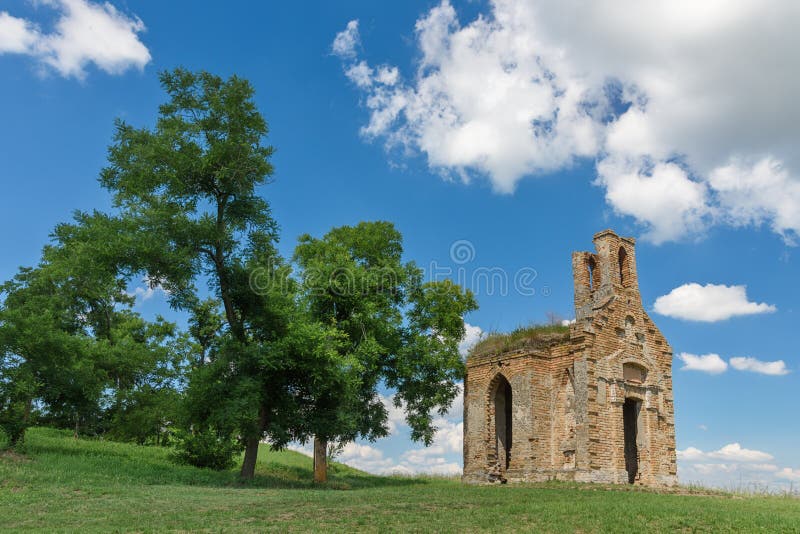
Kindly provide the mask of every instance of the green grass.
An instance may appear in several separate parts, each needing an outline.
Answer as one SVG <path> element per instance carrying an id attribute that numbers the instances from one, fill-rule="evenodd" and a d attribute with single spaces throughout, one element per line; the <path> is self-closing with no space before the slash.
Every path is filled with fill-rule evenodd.
<path id="1" fill-rule="evenodd" d="M 384 477 L 372 476 L 344 466 L 334 465 L 330 484 L 319 488 L 310 483 L 312 460 L 296 453 L 261 451 L 255 482 L 240 484 L 234 471 L 218 473 L 170 463 L 168 450 L 92 440 L 74 440 L 68 432 L 33 428 L 27 437 L 25 455 L 7 454 L 0 456 L 0 531 L 14 530 L 63 531 L 342 531 L 431 531 L 638 532 L 800 532 L 800 501 L 790 497 L 665 494 L 627 488 L 610 489 L 597 486 L 556 483 L 520 486 L 464 486 L 456 479 Z"/>
<path id="2" fill-rule="evenodd" d="M 570 330 L 569 326 L 555 325 L 531 325 L 519 327 L 509 333 L 494 332 L 487 335 L 474 345 L 470 352 L 470 356 L 475 356 L 493 353 L 498 353 L 527 348 L 538 347 L 544 345 L 561 343 L 568 340 Z"/>

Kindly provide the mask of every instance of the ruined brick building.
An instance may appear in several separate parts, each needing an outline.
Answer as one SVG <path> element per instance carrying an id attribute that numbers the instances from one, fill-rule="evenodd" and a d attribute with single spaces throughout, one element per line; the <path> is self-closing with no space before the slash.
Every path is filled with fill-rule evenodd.
<path id="1" fill-rule="evenodd" d="M 496 480 L 521 481 L 565 480 L 653 485 L 677 484 L 672 377 L 672 349 L 643 308 L 639 291 L 635 257 L 635 241 L 607 230 L 594 235 L 595 252 L 573 252 L 575 321 L 568 333 L 542 336 L 519 348 L 502 351 L 475 351 L 468 357 L 464 396 L 464 481 L 472 484 Z"/>

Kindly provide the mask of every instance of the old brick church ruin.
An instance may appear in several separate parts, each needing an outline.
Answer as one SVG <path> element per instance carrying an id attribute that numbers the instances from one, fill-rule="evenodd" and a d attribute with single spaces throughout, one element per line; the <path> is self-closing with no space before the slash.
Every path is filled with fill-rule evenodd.
<path id="1" fill-rule="evenodd" d="M 596 253 L 573 252 L 575 321 L 568 333 L 544 335 L 519 348 L 473 352 L 468 359 L 464 396 L 464 481 L 472 483 L 558 480 L 653 485 L 677 484 L 672 377 L 672 349 L 643 308 L 638 286 L 634 239 L 619 237 L 608 229 L 593 236 Z"/>

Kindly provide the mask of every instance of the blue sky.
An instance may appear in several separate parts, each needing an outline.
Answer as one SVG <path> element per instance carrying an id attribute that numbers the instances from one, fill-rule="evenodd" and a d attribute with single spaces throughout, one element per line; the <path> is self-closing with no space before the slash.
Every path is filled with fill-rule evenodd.
<path id="1" fill-rule="evenodd" d="M 798 142 L 797 76 L 796 8 L 779 2 L 768 10 L 746 1 L 710 3 L 701 9 L 688 1 L 659 6 L 623 0 L 593 14 L 567 0 L 557 8 L 534 2 L 318 2 L 309 4 L 226 2 L 224 9 L 195 2 L 114 2 L 102 5 L 81 0 L 19 1 L 0 5 L 0 175 L 3 186 L 1 279 L 11 278 L 19 266 L 34 264 L 54 225 L 69 219 L 73 210 L 107 209 L 110 199 L 96 182 L 117 116 L 138 126 L 152 124 L 162 98 L 157 72 L 179 66 L 250 78 L 275 147 L 275 182 L 262 190 L 281 226 L 281 251 L 289 256 L 300 233 L 320 235 L 333 226 L 377 219 L 393 220 L 405 237 L 406 256 L 424 267 L 471 273 L 480 267 L 533 273 L 525 294 L 475 288 L 481 309 L 466 318 L 473 334 L 544 321 L 548 312 L 572 318 L 571 251 L 591 249 L 591 235 L 607 227 L 638 239 L 637 258 L 643 301 L 676 353 L 674 383 L 681 481 L 726 485 L 755 481 L 776 485 L 800 481 L 796 404 L 798 353 L 792 340 L 800 291 L 796 282 L 800 225 L 800 163 L 792 149 Z M 376 443 L 348 447 L 344 460 L 371 470 L 455 472 L 460 466 L 460 414 L 458 406 L 439 425 L 443 428 L 432 450 L 411 443 L 398 413 L 393 413 L 394 435 Z M 146 314 L 168 311 L 160 293 L 142 294 L 138 307 Z M 454 243 L 467 240 L 471 260 L 459 265 L 450 255 Z"/>

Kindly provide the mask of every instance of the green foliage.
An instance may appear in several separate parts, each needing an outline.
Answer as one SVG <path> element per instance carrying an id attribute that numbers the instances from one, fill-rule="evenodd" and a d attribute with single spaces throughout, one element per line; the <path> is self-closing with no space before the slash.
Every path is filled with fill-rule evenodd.
<path id="1" fill-rule="evenodd" d="M 175 326 L 159 318 L 149 323 L 132 310 L 133 299 L 124 292 L 127 285 L 125 274 L 105 254 L 114 248 L 116 229 L 105 217 L 78 215 L 73 223 L 59 225 L 53 235 L 53 243 L 45 247 L 37 268 L 23 268 L 13 279 L 0 286 L 4 298 L 0 312 L 0 420 L 15 443 L 23 437 L 25 427 L 30 424 L 33 404 L 39 407 L 41 421 L 78 432 L 103 433 L 121 420 L 113 414 L 134 411 L 126 403 L 149 388 L 179 388 L 182 362 L 192 350 L 175 334 Z"/>
<path id="2" fill-rule="evenodd" d="M 192 306 L 189 322 L 189 332 L 193 339 L 195 339 L 200 349 L 196 365 L 200 366 L 204 365 L 206 361 L 213 361 L 216 355 L 224 325 L 224 319 L 220 313 L 220 302 L 215 299 L 206 299 Z"/>
<path id="3" fill-rule="evenodd" d="M 376 390 L 381 382 L 396 390 L 395 403 L 405 408 L 413 439 L 430 443 L 436 430 L 432 425 L 431 411 L 445 413 L 458 391 L 456 382 L 463 377 L 464 367 L 458 352 L 458 344 L 464 334 L 463 315 L 477 307 L 473 295 L 449 281 L 422 283 L 422 270 L 410 262 L 402 262 L 402 236 L 391 223 L 379 221 L 335 228 L 319 239 L 306 235 L 301 237 L 295 252 L 295 260 L 300 268 L 302 295 L 312 318 L 341 332 L 343 341 L 337 349 L 346 362 L 342 371 L 357 370 L 354 376 L 341 378 L 352 386 L 330 394 L 324 391 L 317 395 L 308 414 L 310 432 L 326 440 L 350 441 L 359 436 L 372 440 L 387 435 L 387 412 Z"/>
<path id="4" fill-rule="evenodd" d="M 32 401 L 36 387 L 34 379 L 28 369 L 22 365 L 20 359 L 6 355 L 0 367 L 0 431 L 2 435 L 0 450 L 13 447 L 21 442 L 27 428 L 31 423 L 31 417 Z"/>
<path id="5" fill-rule="evenodd" d="M 429 443 L 433 440 L 432 412 L 444 413 L 452 402 L 464 370 L 457 346 L 464 333 L 463 315 L 477 307 L 472 295 L 450 282 L 422 283 L 422 270 L 402 260 L 402 237 L 390 222 L 375 222 L 334 229 L 321 239 L 302 237 L 294 258 L 302 270 L 300 285 L 276 250 L 277 227 L 261 189 L 271 179 L 273 147 L 263 143 L 269 128 L 254 104 L 254 90 L 247 80 L 177 69 L 159 76 L 167 97 L 153 128 L 138 128 L 119 120 L 100 183 L 112 194 L 115 214 L 77 213 L 72 223 L 58 225 L 38 267 L 24 270 L 1 289 L 6 297 L 0 315 L 0 350 L 8 362 L 0 370 L 0 420 L 15 442 L 30 423 L 32 405 L 42 408 L 41 418 L 48 424 L 140 443 L 168 444 L 177 426 L 195 430 L 180 440 L 189 462 L 223 467 L 239 448 L 246 450 L 242 475 L 252 477 L 259 443 L 265 439 L 276 448 L 315 435 L 346 442 L 360 436 L 373 440 L 387 434 L 387 412 L 376 390 L 382 383 L 396 390 L 395 402 L 405 407 L 413 438 Z M 171 307 L 190 312 L 188 336 L 161 318 L 148 323 L 132 310 L 133 297 L 125 293 L 128 283 L 137 277 L 166 290 Z M 212 297 L 202 301 L 198 283 L 207 281 Z"/>
<path id="6" fill-rule="evenodd" d="M 493 332 L 488 334 L 472 347 L 469 356 L 492 353 L 498 353 L 522 349 L 538 347 L 561 343 L 569 339 L 570 326 L 557 325 L 534 325 L 519 327 L 508 333 Z"/>
<path id="7" fill-rule="evenodd" d="M 249 82 L 235 76 L 225 80 L 205 72 L 193 73 L 182 69 L 161 73 L 161 84 L 170 100 L 160 107 L 155 129 L 138 129 L 118 120 L 114 142 L 109 149 L 109 164 L 101 173 L 101 184 L 113 194 L 115 204 L 122 212 L 116 223 L 122 228 L 123 244 L 120 249 L 126 251 L 125 261 L 131 270 L 147 272 L 149 279 L 165 286 L 175 307 L 192 308 L 197 302 L 194 286 L 197 277 L 206 275 L 223 304 L 228 325 L 238 339 L 245 339 L 245 324 L 248 320 L 241 305 L 232 298 L 248 282 L 245 260 L 258 256 L 267 260 L 274 254 L 276 227 L 267 202 L 255 190 L 266 182 L 273 171 L 270 161 L 273 149 L 260 143 L 269 130 L 253 101 L 253 89 Z"/>
<path id="8" fill-rule="evenodd" d="M 181 416 L 180 406 L 183 399 L 182 393 L 170 387 L 157 388 L 147 384 L 140 388 L 127 392 L 119 397 L 117 405 L 114 410 L 109 425 L 108 436 L 119 441 L 130 441 L 142 445 L 148 444 L 165 446 L 170 444 L 176 429 L 176 424 Z"/>
<path id="9" fill-rule="evenodd" d="M 211 74 L 177 69 L 159 76 L 169 101 L 160 106 L 155 128 L 136 128 L 119 120 L 106 167 L 101 174 L 101 184 L 111 192 L 119 214 L 114 224 L 120 228 L 122 263 L 129 272 L 146 274 L 147 279 L 168 289 L 171 306 L 191 311 L 190 331 L 200 349 L 196 367 L 221 360 L 209 373 L 192 373 L 189 390 L 202 391 L 218 386 L 199 383 L 208 376 L 229 390 L 227 396 L 213 395 L 207 397 L 190 392 L 192 424 L 221 430 L 216 421 L 227 420 L 225 429 L 234 424 L 252 457 L 257 451 L 258 442 L 265 437 L 280 444 L 289 432 L 278 423 L 291 418 L 277 409 L 284 405 L 289 385 L 282 382 L 285 357 L 275 345 L 283 338 L 295 307 L 291 287 L 270 287 L 255 292 L 250 281 L 255 272 L 271 280 L 288 278 L 288 270 L 276 251 L 277 230 L 267 202 L 258 188 L 268 182 L 273 170 L 270 159 L 274 149 L 261 143 L 268 132 L 266 122 L 256 108 L 251 83 L 235 76 L 225 80 Z M 195 285 L 202 279 L 207 280 L 214 299 L 201 302 Z M 251 476 L 255 459 L 250 457 L 242 474 Z"/>
<path id="10" fill-rule="evenodd" d="M 178 441 L 178 446 L 175 452 L 174 457 L 177 462 L 201 468 L 208 468 L 219 471 L 231 469 L 236 463 L 236 457 L 242 450 L 241 444 L 233 437 L 208 429 L 191 432 L 179 432 L 177 437 Z"/>

